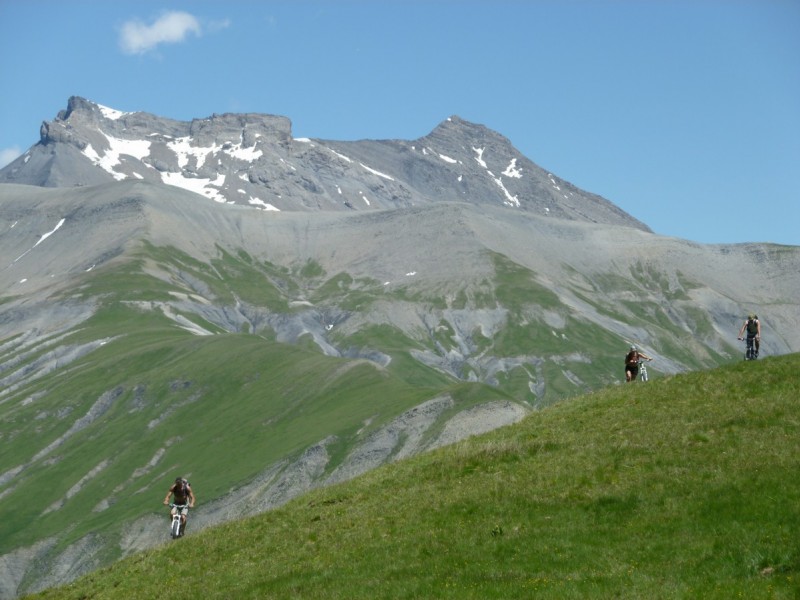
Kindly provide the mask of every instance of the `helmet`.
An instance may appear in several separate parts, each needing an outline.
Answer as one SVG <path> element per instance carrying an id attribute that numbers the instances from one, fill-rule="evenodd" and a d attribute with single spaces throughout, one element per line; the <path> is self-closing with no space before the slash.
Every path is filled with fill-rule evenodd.
<path id="1" fill-rule="evenodd" d="M 748 319 L 752 319 L 756 318 L 756 315 L 752 313 L 751 313 L 748 315 Z"/>
<path id="2" fill-rule="evenodd" d="M 636 351 L 637 349 L 638 348 L 634 345 L 631 345 L 630 348 L 631 351 Z"/>

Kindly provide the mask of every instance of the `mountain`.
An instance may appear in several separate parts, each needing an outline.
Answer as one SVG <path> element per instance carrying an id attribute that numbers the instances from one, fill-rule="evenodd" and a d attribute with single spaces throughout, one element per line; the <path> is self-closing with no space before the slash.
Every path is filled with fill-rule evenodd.
<path id="1" fill-rule="evenodd" d="M 39 142 L 0 172 L 0 183 L 17 183 L 48 187 L 92 186 L 108 182 L 133 179 L 181 187 L 221 203 L 249 205 L 264 210 L 299 211 L 369 210 L 410 207 L 450 201 L 515 207 L 522 211 L 581 221 L 631 226 L 649 231 L 646 226 L 601 197 L 584 192 L 534 164 L 516 150 L 506 138 L 482 126 L 451 117 L 425 137 L 415 141 L 372 141 L 340 142 L 292 138 L 290 121 L 284 117 L 255 114 L 223 114 L 184 123 L 144 113 L 123 113 L 74 96 L 54 120 L 42 123 Z"/>
<path id="2" fill-rule="evenodd" d="M 166 521 L 160 501 L 175 475 L 189 475 L 200 501 L 191 518 L 194 530 L 277 506 L 302 493 L 509 423 L 571 396 L 620 383 L 622 357 L 632 342 L 651 355 L 653 379 L 740 360 L 743 349 L 734 338 L 746 312 L 757 311 L 763 321 L 763 356 L 800 350 L 800 248 L 767 244 L 707 245 L 659 236 L 612 204 L 534 166 L 498 134 L 453 117 L 417 142 L 293 140 L 284 117 L 229 115 L 183 123 L 141 113 L 125 114 L 73 97 L 66 112 L 43 126 L 40 142 L 0 172 L 0 470 L 0 598 L 59 583 L 164 540 Z"/>

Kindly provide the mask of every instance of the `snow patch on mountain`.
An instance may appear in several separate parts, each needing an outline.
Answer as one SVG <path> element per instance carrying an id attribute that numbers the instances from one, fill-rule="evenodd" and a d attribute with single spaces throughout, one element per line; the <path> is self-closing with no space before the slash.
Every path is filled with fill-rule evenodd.
<path id="1" fill-rule="evenodd" d="M 488 164 L 484 158 L 485 148 L 476 148 L 472 148 L 476 155 L 475 160 L 481 165 L 492 180 L 496 183 L 503 193 L 505 198 L 503 203 L 508 206 L 515 207 L 520 207 L 521 205 L 517 195 L 512 195 L 506 187 L 501 178 L 494 175 L 494 173 L 488 168 Z M 516 167 L 516 159 L 513 159 L 503 174 L 510 177 L 521 178 L 521 174 Z"/>
<path id="2" fill-rule="evenodd" d="M 214 186 L 220 187 L 224 185 L 225 181 L 225 175 L 221 174 L 214 180 L 207 178 L 193 178 L 187 177 L 182 173 L 161 173 L 162 181 L 166 184 L 185 189 L 202 195 L 220 203 L 226 203 L 227 199 Z"/>
<path id="3" fill-rule="evenodd" d="M 368 171 L 378 176 L 391 181 L 394 181 L 394 178 L 390 176 L 372 168 L 362 163 L 359 163 L 361 167 L 362 167 Z"/>
<path id="4" fill-rule="evenodd" d="M 477 148 L 473 147 L 472 149 L 476 154 L 475 160 L 479 165 L 485 169 L 489 169 L 488 168 L 487 164 L 483 158 L 483 154 L 486 148 Z"/>
<path id="5" fill-rule="evenodd" d="M 273 205 L 251 196 L 247 202 L 251 205 L 255 205 L 260 207 L 267 211 L 273 211 L 280 212 L 280 210 Z"/>
<path id="6" fill-rule="evenodd" d="M 17 262 L 38 246 L 58 230 L 62 227 L 66 220 L 67 219 L 62 218 L 54 228 L 50 231 L 44 234 L 42 234 L 35 244 L 30 248 L 22 254 L 15 259 L 11 264 L 13 264 Z M 16 225 L 16 221 L 12 227 L 12 228 Z"/>
<path id="7" fill-rule="evenodd" d="M 105 106 L 99 104 L 97 105 L 104 117 L 110 120 L 118 120 L 124 116 L 131 113 L 124 112 Z"/>
<path id="8" fill-rule="evenodd" d="M 439 154 L 439 158 L 445 162 L 452 164 L 457 164 L 458 162 L 457 160 L 448 156 L 443 154 Z"/>
<path id="9" fill-rule="evenodd" d="M 502 175 L 512 178 L 522 178 L 522 174 L 520 169 L 516 166 L 517 158 L 513 158 L 510 162 L 505 171 L 503 171 Z"/>

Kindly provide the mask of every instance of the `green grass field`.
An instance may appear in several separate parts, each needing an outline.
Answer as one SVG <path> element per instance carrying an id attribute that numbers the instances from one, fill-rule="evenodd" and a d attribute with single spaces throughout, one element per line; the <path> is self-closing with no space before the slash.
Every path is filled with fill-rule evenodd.
<path id="1" fill-rule="evenodd" d="M 53 599 L 152 598 L 164 595 L 181 598 L 500 598 L 799 598 L 800 590 L 800 354 L 659 379 L 646 384 L 618 385 L 550 406 L 509 427 L 376 470 L 347 483 L 309 493 L 276 510 L 169 542 L 165 520 L 165 544 L 35 597 Z"/>

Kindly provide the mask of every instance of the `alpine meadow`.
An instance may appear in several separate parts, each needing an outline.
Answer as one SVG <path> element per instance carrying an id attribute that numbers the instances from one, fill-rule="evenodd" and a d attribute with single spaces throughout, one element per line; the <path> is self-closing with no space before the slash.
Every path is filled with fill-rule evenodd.
<path id="1" fill-rule="evenodd" d="M 566 401 L 532 414 L 519 423 L 378 469 L 351 481 L 309 493 L 272 512 L 227 524 L 135 555 L 66 586 L 48 591 L 34 598 L 153 598 L 165 590 L 178 589 L 180 597 L 235 598 L 733 598 L 795 598 L 800 587 L 800 481 L 789 475 L 800 470 L 800 421 L 798 410 L 800 356 L 793 355 L 666 378 L 645 386 L 612 387 Z"/>

